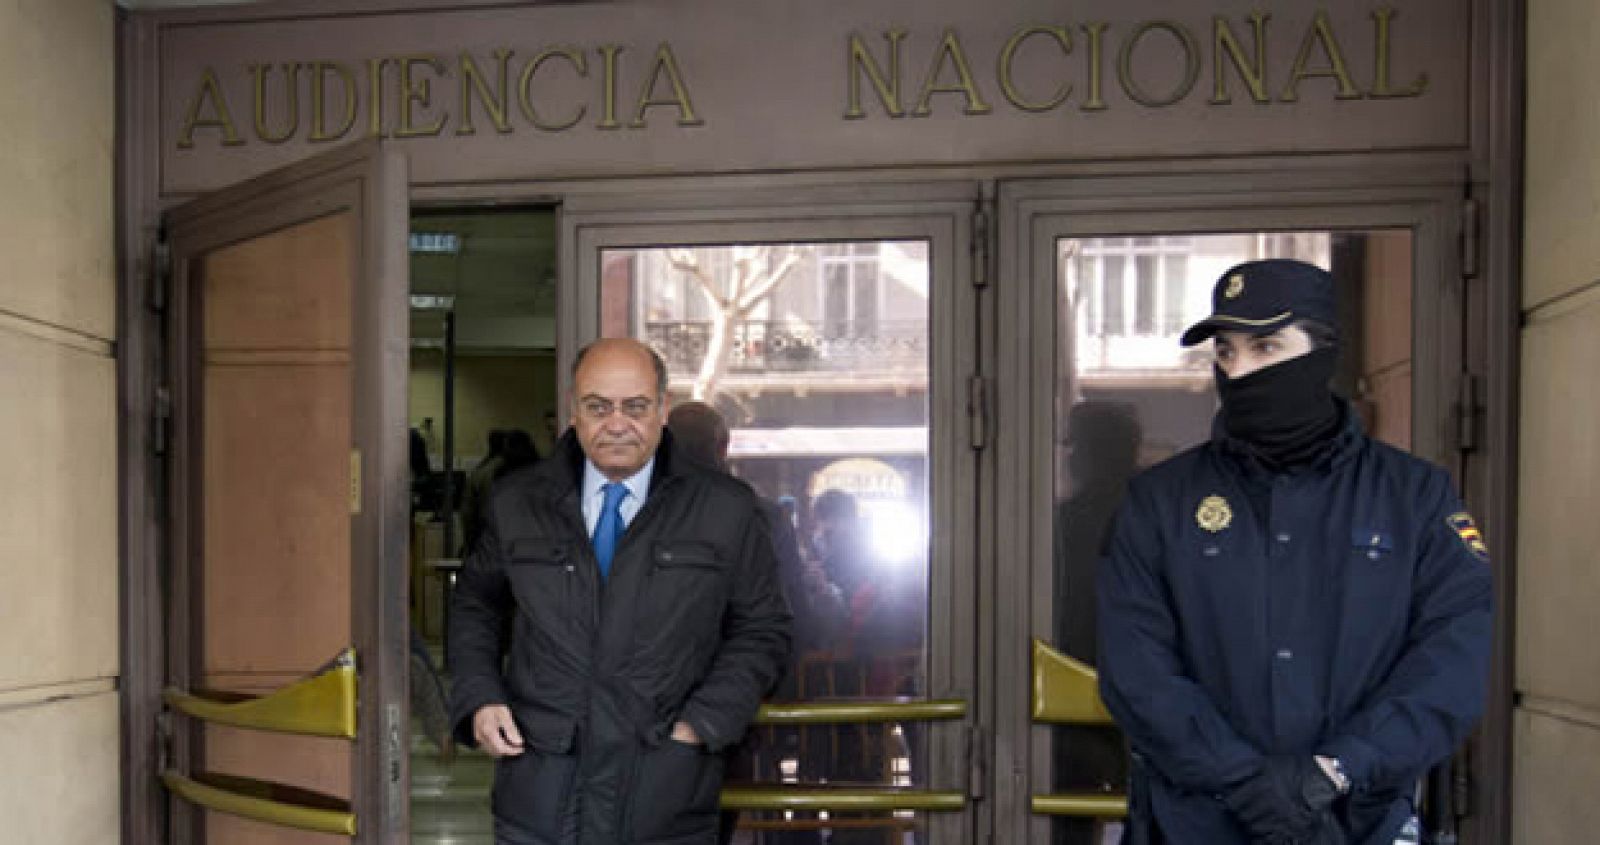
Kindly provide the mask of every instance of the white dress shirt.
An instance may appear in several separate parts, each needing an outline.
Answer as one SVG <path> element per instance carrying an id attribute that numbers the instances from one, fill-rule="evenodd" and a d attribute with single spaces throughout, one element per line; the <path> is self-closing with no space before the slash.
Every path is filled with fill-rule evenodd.
<path id="1" fill-rule="evenodd" d="M 581 493 L 581 505 L 588 536 L 592 538 L 600 516 L 605 496 L 602 486 L 610 482 L 589 459 L 585 458 Z M 639 471 L 621 482 L 628 488 L 629 493 L 621 502 L 619 508 L 624 527 L 628 526 L 641 509 L 647 497 L 653 470 L 653 456 Z"/>

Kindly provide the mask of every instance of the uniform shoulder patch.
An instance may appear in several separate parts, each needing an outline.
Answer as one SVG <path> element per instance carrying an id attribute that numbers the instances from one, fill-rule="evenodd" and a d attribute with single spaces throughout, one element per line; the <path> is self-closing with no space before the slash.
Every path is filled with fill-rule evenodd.
<path id="1" fill-rule="evenodd" d="M 1463 511 L 1452 514 L 1446 518 L 1446 523 L 1472 554 L 1482 560 L 1488 561 L 1489 553 L 1482 535 L 1473 518 L 1469 513 Z"/>

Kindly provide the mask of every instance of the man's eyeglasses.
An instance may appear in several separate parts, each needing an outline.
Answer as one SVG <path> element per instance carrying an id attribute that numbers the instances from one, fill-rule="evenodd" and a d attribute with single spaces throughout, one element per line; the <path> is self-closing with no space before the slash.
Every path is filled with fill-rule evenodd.
<path id="1" fill-rule="evenodd" d="M 655 403 L 648 398 L 636 397 L 624 400 L 620 404 L 606 398 L 590 397 L 580 401 L 579 408 L 583 415 L 592 420 L 601 420 L 609 417 L 619 408 L 624 415 L 633 420 L 641 420 L 650 414 Z"/>

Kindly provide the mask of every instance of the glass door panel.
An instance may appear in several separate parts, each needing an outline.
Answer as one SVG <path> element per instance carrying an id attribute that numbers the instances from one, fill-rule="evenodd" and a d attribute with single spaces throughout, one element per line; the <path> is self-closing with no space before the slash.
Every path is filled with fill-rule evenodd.
<path id="1" fill-rule="evenodd" d="M 731 428 L 728 468 L 768 502 L 782 570 L 779 574 L 795 616 L 795 652 L 776 699 L 803 702 L 929 695 L 929 431 L 930 263 L 928 242 L 911 239 L 607 248 L 601 251 L 601 335 L 641 338 L 667 361 L 672 402 L 701 401 L 717 409 Z M 730 779 L 778 784 L 930 786 L 924 724 L 912 721 L 763 727 L 730 769 Z M 922 824 L 914 813 L 745 812 L 742 823 L 754 842 L 899 843 Z"/>
<path id="2" fill-rule="evenodd" d="M 1054 242 L 1055 337 L 1052 453 L 1053 497 L 1049 632 L 1054 648 L 1092 667 L 1097 663 L 1094 572 L 1128 480 L 1138 472 L 1209 438 L 1217 406 L 1209 343 L 1185 349 L 1178 342 L 1184 328 L 1209 313 L 1212 286 L 1230 265 L 1260 258 L 1295 258 L 1329 269 L 1338 281 L 1342 356 L 1334 389 L 1348 398 L 1370 433 L 1403 449 L 1412 441 L 1412 344 L 1413 236 L 1407 228 L 1075 237 L 1057 237 Z M 1116 728 L 1093 724 L 1035 728 L 1050 738 L 1049 792 L 1072 794 L 1117 794 L 1126 790 L 1127 754 Z M 1057 817 L 1051 822 L 1054 843 L 1099 843 L 1116 834 L 1115 820 Z"/>

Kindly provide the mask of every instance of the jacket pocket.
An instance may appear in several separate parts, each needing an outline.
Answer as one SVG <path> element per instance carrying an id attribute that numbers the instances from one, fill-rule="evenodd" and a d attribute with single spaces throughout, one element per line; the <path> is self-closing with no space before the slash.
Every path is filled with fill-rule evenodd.
<path id="1" fill-rule="evenodd" d="M 528 842 L 540 845 L 559 845 L 572 841 L 576 830 L 575 780 L 578 768 L 578 756 L 570 753 L 550 753 L 531 747 L 520 755 L 496 759 L 491 804 L 498 833 L 519 842 Z"/>
<path id="2" fill-rule="evenodd" d="M 702 543 L 662 542 L 651 549 L 652 567 L 638 599 L 639 612 L 635 626 L 634 650 L 638 666 L 652 667 L 651 675 L 688 673 L 696 678 L 703 669 L 702 663 L 713 652 L 721 630 L 721 621 L 728 589 L 730 562 L 718 555 L 713 547 Z M 666 696 L 668 706 L 678 706 L 670 691 Z M 678 677 L 678 682 L 689 682 L 692 678 Z"/>
<path id="3" fill-rule="evenodd" d="M 514 709 L 514 716 L 519 731 L 528 747 L 542 752 L 563 754 L 571 751 L 575 743 L 578 722 L 574 717 L 532 707 L 519 707 Z"/>
<path id="4" fill-rule="evenodd" d="M 722 782 L 723 758 L 706 750 L 704 746 L 691 746 L 668 738 L 653 747 L 642 747 L 626 811 L 628 841 L 640 843 L 669 842 L 708 836 L 712 842 L 718 827 L 720 793 Z"/>
<path id="5" fill-rule="evenodd" d="M 718 554 L 715 548 L 707 544 L 692 542 L 663 542 L 655 545 L 653 552 L 653 573 L 674 572 L 685 572 L 690 573 L 697 571 L 715 575 L 728 569 L 728 562 Z"/>
<path id="6" fill-rule="evenodd" d="M 512 541 L 506 563 L 506 574 L 519 605 L 530 611 L 564 610 L 571 602 L 577 576 L 576 565 L 567 543 L 525 538 Z"/>

